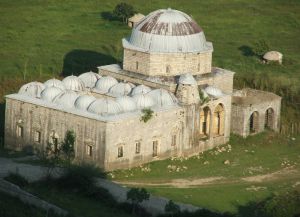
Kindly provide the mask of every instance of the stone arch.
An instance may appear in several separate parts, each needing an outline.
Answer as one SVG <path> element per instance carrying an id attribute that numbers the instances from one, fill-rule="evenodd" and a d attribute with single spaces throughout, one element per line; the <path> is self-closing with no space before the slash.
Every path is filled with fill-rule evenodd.
<path id="1" fill-rule="evenodd" d="M 210 132 L 210 127 L 211 115 L 211 111 L 209 107 L 207 106 L 203 108 L 200 113 L 200 135 L 204 136 L 208 136 Z"/>
<path id="2" fill-rule="evenodd" d="M 271 129 L 275 129 L 274 128 L 275 114 L 274 109 L 270 107 L 270 108 L 267 109 L 265 113 L 265 128 Z"/>
<path id="3" fill-rule="evenodd" d="M 257 133 L 259 130 L 259 115 L 258 111 L 254 111 L 250 116 L 249 121 L 249 129 L 250 133 Z"/>
<path id="4" fill-rule="evenodd" d="M 220 103 L 220 104 L 217 105 L 214 111 L 213 122 L 213 134 L 218 136 L 220 135 L 224 135 L 225 123 L 225 112 L 224 105 Z"/>

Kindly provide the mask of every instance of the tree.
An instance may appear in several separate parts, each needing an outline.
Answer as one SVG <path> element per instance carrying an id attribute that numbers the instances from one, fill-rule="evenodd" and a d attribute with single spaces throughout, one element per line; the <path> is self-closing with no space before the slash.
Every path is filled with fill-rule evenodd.
<path id="1" fill-rule="evenodd" d="M 132 211 L 134 215 L 135 211 L 135 210 L 139 203 L 143 202 L 145 200 L 149 200 L 150 194 L 145 190 L 147 189 L 141 188 L 142 189 L 136 188 L 131 188 L 127 193 L 127 200 L 131 200 L 132 204 Z"/>
<path id="2" fill-rule="evenodd" d="M 132 5 L 128 4 L 124 2 L 117 4 L 113 12 L 114 15 L 119 18 L 122 19 L 123 23 L 127 23 L 129 17 L 133 16 L 135 13 L 135 11 Z"/>
<path id="3" fill-rule="evenodd" d="M 75 135 L 74 131 L 70 130 L 69 129 L 66 133 L 64 140 L 61 145 L 61 149 L 66 158 L 67 161 L 70 165 L 71 160 L 74 156 L 74 151 L 75 139 Z"/>
<path id="4" fill-rule="evenodd" d="M 180 208 L 179 205 L 175 204 L 172 200 L 168 200 L 170 201 L 165 205 L 165 212 L 169 214 L 171 214 L 172 217 L 173 217 L 173 215 L 180 212 Z"/>

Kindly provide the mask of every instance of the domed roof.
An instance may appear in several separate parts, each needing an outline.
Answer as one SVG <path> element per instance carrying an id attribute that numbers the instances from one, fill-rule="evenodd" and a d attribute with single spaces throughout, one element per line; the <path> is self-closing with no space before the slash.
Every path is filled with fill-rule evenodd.
<path id="1" fill-rule="evenodd" d="M 98 74 L 91 71 L 89 72 L 87 72 L 82 74 L 77 77 L 82 80 L 85 86 L 85 87 L 90 88 L 91 88 L 95 87 L 97 80 L 101 78 L 102 77 Z"/>
<path id="2" fill-rule="evenodd" d="M 45 85 L 43 83 L 37 82 L 31 82 L 24 85 L 20 88 L 18 93 L 21 94 L 36 98 L 40 98 L 41 94 L 41 92 L 45 89 Z"/>
<path id="3" fill-rule="evenodd" d="M 171 93 L 166 90 L 162 89 L 156 89 L 151 91 L 146 95 L 149 95 L 157 103 L 155 104 L 162 107 L 165 106 L 171 106 L 176 104 L 177 102 L 177 98 Z"/>
<path id="4" fill-rule="evenodd" d="M 147 108 L 151 107 L 155 105 L 155 102 L 152 97 L 146 94 L 137 94 L 139 95 L 134 95 L 133 98 L 135 100 L 137 108 L 140 109 Z"/>
<path id="5" fill-rule="evenodd" d="M 107 93 L 109 89 L 113 86 L 119 82 L 114 78 L 110 76 L 103 76 L 105 77 L 101 77 L 97 82 L 95 88 L 101 92 L 102 93 Z"/>
<path id="6" fill-rule="evenodd" d="M 126 96 L 121 96 L 123 97 L 118 97 L 116 100 L 116 102 L 120 104 L 124 112 L 128 112 L 136 110 L 137 108 L 135 101 L 132 97 Z"/>
<path id="7" fill-rule="evenodd" d="M 87 110 L 92 113 L 93 113 L 104 116 L 121 113 L 122 112 L 122 108 L 120 104 L 112 100 L 108 99 L 98 99 L 91 103 Z"/>
<path id="8" fill-rule="evenodd" d="M 90 95 L 81 95 L 83 96 L 79 96 L 76 100 L 74 104 L 75 106 L 75 108 L 82 110 L 87 110 L 88 106 L 94 101 L 97 99 L 94 96 Z"/>
<path id="9" fill-rule="evenodd" d="M 213 96 L 214 97 L 218 97 L 216 98 L 223 96 L 223 92 L 219 89 L 213 86 L 209 86 L 205 88 L 204 91 L 209 95 Z"/>
<path id="10" fill-rule="evenodd" d="M 140 94 L 145 94 L 151 91 L 151 88 L 147 86 L 143 85 L 139 85 L 135 87 L 134 87 L 131 94 L 132 96 Z"/>
<path id="11" fill-rule="evenodd" d="M 53 102 L 54 98 L 58 96 L 58 95 L 62 93 L 62 90 L 60 88 L 56 87 L 48 87 L 44 89 L 41 93 L 41 99 L 42 99 L 48 102 Z"/>
<path id="12" fill-rule="evenodd" d="M 54 79 L 50 79 L 45 82 L 44 81 L 44 85 L 48 87 L 52 87 L 52 86 L 60 88 L 61 90 L 65 90 L 66 88 L 63 82 L 57 79 L 53 78 Z"/>
<path id="13" fill-rule="evenodd" d="M 113 86 L 109 89 L 109 93 L 115 96 L 123 96 L 128 95 L 131 91 L 132 89 L 130 84 L 128 83 L 127 83 L 122 82 L 118 83 Z"/>
<path id="14" fill-rule="evenodd" d="M 76 91 L 81 91 L 85 89 L 84 83 L 76 76 L 72 76 L 74 75 L 70 76 L 69 76 L 63 79 L 62 81 L 64 84 L 66 88 L 66 89 Z"/>
<path id="15" fill-rule="evenodd" d="M 73 108 L 74 106 L 74 104 L 79 95 L 75 92 L 71 90 L 66 90 L 61 93 L 56 97 L 54 98 L 53 102 L 59 105 L 61 105 L 65 108 Z"/>
<path id="16" fill-rule="evenodd" d="M 266 52 L 263 57 L 265 60 L 272 61 L 277 61 L 281 60 L 283 56 L 282 53 L 281 53 L 277 51 L 268 51 L 270 52 Z"/>
<path id="17" fill-rule="evenodd" d="M 212 44 L 206 42 L 205 36 L 202 30 L 194 20 L 189 16 L 183 12 L 171 9 L 161 9 L 153 12 L 148 15 L 143 19 L 133 28 L 131 36 L 129 40 L 124 39 L 123 42 L 124 47 L 129 46 L 134 47 L 143 51 L 154 52 L 199 52 L 203 51 L 212 50 Z"/>
<path id="18" fill-rule="evenodd" d="M 182 75 L 181 75 L 179 79 L 179 83 L 182 84 L 193 85 L 197 85 L 197 83 L 193 76 L 191 74 L 187 73 Z"/>

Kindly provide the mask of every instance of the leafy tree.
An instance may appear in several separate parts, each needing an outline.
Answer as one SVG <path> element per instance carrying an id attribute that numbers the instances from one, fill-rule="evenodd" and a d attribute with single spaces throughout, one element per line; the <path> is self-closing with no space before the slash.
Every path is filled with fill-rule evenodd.
<path id="1" fill-rule="evenodd" d="M 135 213 L 135 210 L 138 205 L 139 204 L 145 200 L 149 200 L 150 194 L 145 190 L 147 189 L 141 188 L 142 189 L 136 188 L 131 188 L 127 193 L 127 200 L 131 200 L 132 204 L 132 212 Z"/>
<path id="2" fill-rule="evenodd" d="M 124 2 L 117 4 L 113 12 L 114 15 L 119 18 L 122 19 L 123 23 L 127 23 L 129 17 L 133 16 L 135 13 L 135 11 L 132 5 L 128 4 Z"/>
<path id="3" fill-rule="evenodd" d="M 169 201 L 165 206 L 165 211 L 166 213 L 171 214 L 172 217 L 173 217 L 173 215 L 180 212 L 180 207 L 171 200 L 169 200 Z"/>
<path id="4" fill-rule="evenodd" d="M 75 139 L 75 135 L 74 131 L 70 130 L 69 129 L 66 133 L 64 140 L 61 145 L 61 149 L 66 158 L 66 159 L 69 164 L 71 160 L 74 156 L 74 151 Z"/>

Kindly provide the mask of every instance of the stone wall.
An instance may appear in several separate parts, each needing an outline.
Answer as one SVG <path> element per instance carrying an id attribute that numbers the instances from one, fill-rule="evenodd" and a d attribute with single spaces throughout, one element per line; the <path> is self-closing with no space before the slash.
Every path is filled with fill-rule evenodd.
<path id="1" fill-rule="evenodd" d="M 123 70 L 126 70 L 139 73 L 146 75 L 153 76 L 157 76 L 161 75 L 168 76 L 172 76 L 179 75 L 185 73 L 190 73 L 194 75 L 200 74 L 211 73 L 212 52 L 200 53 L 149 53 L 131 50 L 124 48 Z"/>
<path id="2" fill-rule="evenodd" d="M 43 149 L 52 138 L 54 136 L 58 139 L 58 143 L 62 142 L 67 131 L 68 130 L 74 130 L 76 136 L 75 149 L 76 161 L 94 162 L 98 166 L 103 167 L 105 147 L 105 131 L 106 123 L 62 111 L 36 105 L 8 98 L 6 100 L 5 145 L 7 148 L 16 149 L 22 149 L 26 147 L 32 147 L 35 149 Z M 86 153 L 86 146 L 90 144 L 93 148 L 93 156 L 89 157 Z M 23 135 L 18 137 L 17 130 L 18 126 L 23 127 Z M 37 131 L 41 133 L 40 142 L 35 141 L 35 134 Z"/>

